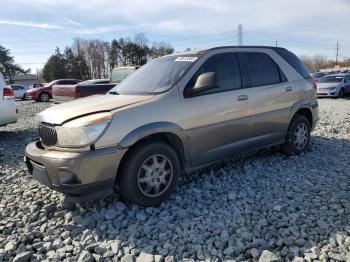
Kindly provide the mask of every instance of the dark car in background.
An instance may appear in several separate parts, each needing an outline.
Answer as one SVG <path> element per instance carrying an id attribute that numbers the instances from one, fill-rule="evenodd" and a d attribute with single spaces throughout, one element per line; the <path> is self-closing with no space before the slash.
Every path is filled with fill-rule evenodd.
<path id="1" fill-rule="evenodd" d="M 85 97 L 97 94 L 105 94 L 117 84 L 119 83 L 136 70 L 139 68 L 136 66 L 128 66 L 126 67 L 118 67 L 113 69 L 112 71 L 110 80 L 106 79 L 97 79 L 89 80 L 75 84 L 71 85 L 61 85 L 57 84 L 53 85 L 52 93 L 53 95 L 53 103 L 60 103 L 83 97 Z"/>
<path id="2" fill-rule="evenodd" d="M 34 100 L 38 102 L 48 102 L 52 97 L 52 86 L 55 85 L 74 85 L 80 82 L 81 82 L 81 80 L 73 79 L 57 79 L 59 80 L 54 80 L 41 87 L 32 88 L 27 91 L 26 94 L 26 98 Z"/>
<path id="3" fill-rule="evenodd" d="M 313 72 L 315 73 L 311 73 L 311 76 L 317 81 L 321 78 L 327 74 L 323 72 Z"/>
<path id="4" fill-rule="evenodd" d="M 97 94 L 104 94 L 109 90 L 115 85 L 110 85 L 110 79 L 94 79 L 92 80 L 88 80 L 72 85 L 54 85 L 52 90 L 53 98 L 53 103 L 60 103 L 68 101 L 74 99 L 78 98 L 92 95 Z"/>

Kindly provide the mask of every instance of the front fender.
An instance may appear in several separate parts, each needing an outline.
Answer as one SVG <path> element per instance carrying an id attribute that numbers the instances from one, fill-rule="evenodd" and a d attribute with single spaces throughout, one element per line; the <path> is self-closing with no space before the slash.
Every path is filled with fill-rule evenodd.
<path id="1" fill-rule="evenodd" d="M 154 122 L 137 128 L 132 131 L 128 134 L 120 141 L 119 146 L 123 148 L 127 148 L 133 145 L 138 141 L 145 137 L 159 133 L 170 133 L 176 135 L 181 141 L 183 145 L 185 152 L 186 152 L 187 145 L 187 141 L 186 136 L 184 131 L 179 125 L 169 122 Z"/>

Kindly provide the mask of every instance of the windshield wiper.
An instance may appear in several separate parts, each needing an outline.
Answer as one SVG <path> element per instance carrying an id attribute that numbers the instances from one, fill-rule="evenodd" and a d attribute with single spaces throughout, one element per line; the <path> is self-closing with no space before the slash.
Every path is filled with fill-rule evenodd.
<path id="1" fill-rule="evenodd" d="M 108 93 L 114 95 L 118 95 L 120 94 L 116 91 L 112 91 Z"/>

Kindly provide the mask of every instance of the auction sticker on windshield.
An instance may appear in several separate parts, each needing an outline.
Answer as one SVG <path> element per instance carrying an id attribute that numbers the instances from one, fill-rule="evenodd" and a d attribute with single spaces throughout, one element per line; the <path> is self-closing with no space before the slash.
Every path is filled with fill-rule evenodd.
<path id="1" fill-rule="evenodd" d="M 196 61 L 198 57 L 177 57 L 175 61 L 182 62 L 192 62 Z"/>

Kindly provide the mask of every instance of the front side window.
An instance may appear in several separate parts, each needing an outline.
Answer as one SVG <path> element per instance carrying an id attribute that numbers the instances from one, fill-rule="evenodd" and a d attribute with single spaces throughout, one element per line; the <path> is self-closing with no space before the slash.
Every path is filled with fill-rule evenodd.
<path id="1" fill-rule="evenodd" d="M 200 94 L 206 94 L 220 92 L 228 91 L 238 89 L 242 87 L 241 75 L 239 61 L 237 53 L 224 53 L 220 54 L 214 55 L 204 62 L 190 81 L 187 87 L 192 89 L 195 84 L 198 77 L 202 74 L 210 72 L 216 72 L 217 85 L 216 87 L 199 93 Z"/>
<path id="2" fill-rule="evenodd" d="M 248 68 L 250 76 L 251 84 L 252 87 L 258 86 L 271 85 L 279 83 L 284 81 L 285 77 L 280 70 L 278 66 L 272 59 L 270 56 L 264 53 L 247 53 L 245 54 L 248 64 Z"/>

